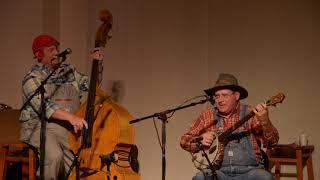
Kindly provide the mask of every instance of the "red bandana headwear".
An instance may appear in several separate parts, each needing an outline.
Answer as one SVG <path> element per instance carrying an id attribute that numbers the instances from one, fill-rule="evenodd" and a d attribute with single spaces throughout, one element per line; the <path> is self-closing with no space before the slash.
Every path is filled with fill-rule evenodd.
<path id="1" fill-rule="evenodd" d="M 33 53 L 35 56 L 37 52 L 42 50 L 42 48 L 51 46 L 53 45 L 58 46 L 60 44 L 56 39 L 49 35 L 40 35 L 34 39 L 33 42 L 32 47 Z"/>

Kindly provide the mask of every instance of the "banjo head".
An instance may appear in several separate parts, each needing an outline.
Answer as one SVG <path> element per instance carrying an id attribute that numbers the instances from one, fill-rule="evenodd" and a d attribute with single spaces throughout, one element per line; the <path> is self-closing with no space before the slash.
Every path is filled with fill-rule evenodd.
<path id="1" fill-rule="evenodd" d="M 208 157 L 208 160 L 209 158 L 211 164 L 215 167 L 219 166 L 222 161 L 224 151 L 224 147 L 222 143 L 219 142 L 218 137 L 220 133 L 218 134 L 217 132 L 213 131 L 210 132 L 216 137 L 210 147 L 204 150 Z M 205 157 L 204 153 L 200 150 L 199 152 L 195 153 L 191 153 L 192 159 L 192 161 L 197 169 L 201 170 L 205 169 L 210 168 L 209 165 L 208 161 Z"/>

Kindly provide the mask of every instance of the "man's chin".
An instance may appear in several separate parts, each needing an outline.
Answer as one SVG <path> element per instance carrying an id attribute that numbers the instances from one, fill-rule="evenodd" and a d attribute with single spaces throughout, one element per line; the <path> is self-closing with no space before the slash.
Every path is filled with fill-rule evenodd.
<path id="1" fill-rule="evenodd" d="M 218 110 L 221 112 L 226 112 L 227 110 L 227 108 L 223 106 L 219 106 L 221 107 L 218 107 Z"/>
<path id="2" fill-rule="evenodd" d="M 225 115 L 229 114 L 230 112 L 225 108 L 220 108 L 218 109 L 220 114 Z"/>

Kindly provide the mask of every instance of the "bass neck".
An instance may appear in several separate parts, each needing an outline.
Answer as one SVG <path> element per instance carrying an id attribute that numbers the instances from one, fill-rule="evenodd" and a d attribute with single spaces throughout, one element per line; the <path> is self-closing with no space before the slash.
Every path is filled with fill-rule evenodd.
<path id="1" fill-rule="evenodd" d="M 92 133 L 94 121 L 94 113 L 95 105 L 94 107 L 96 92 L 97 82 L 98 78 L 99 60 L 95 60 L 95 58 L 92 63 L 92 67 L 91 72 L 90 82 L 88 94 L 86 110 L 85 116 L 85 120 L 86 120 L 88 125 L 88 129 L 83 129 L 82 138 L 82 148 L 90 148 L 92 143 Z"/>

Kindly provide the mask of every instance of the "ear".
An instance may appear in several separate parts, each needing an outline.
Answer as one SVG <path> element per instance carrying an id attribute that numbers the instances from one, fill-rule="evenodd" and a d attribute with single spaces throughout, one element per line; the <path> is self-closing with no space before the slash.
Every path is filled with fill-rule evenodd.
<path id="1" fill-rule="evenodd" d="M 237 102 L 240 98 L 240 93 L 237 91 L 234 92 L 235 94 Z"/>
<path id="2" fill-rule="evenodd" d="M 35 54 L 35 56 L 38 60 L 42 60 L 44 56 L 44 54 L 42 50 L 37 51 Z"/>

